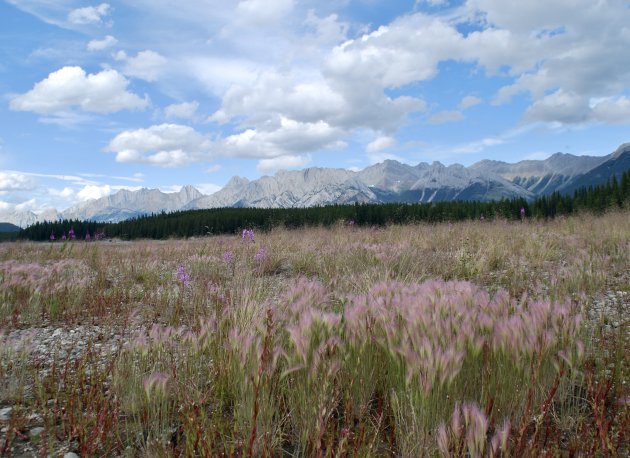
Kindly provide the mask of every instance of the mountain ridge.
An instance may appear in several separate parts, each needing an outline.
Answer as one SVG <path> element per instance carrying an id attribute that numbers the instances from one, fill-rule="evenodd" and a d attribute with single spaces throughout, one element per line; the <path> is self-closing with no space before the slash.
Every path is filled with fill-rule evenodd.
<path id="1" fill-rule="evenodd" d="M 630 143 L 623 143 L 611 154 L 604 156 L 579 156 L 563 153 L 556 153 L 544 160 L 527 160 L 511 163 L 495 160 L 483 160 L 466 167 L 460 164 L 445 165 L 439 162 L 411 165 L 389 159 L 357 171 L 338 168 L 312 167 L 300 170 L 280 171 L 272 176 L 265 175 L 255 180 L 233 176 L 223 188 L 213 194 L 205 195 L 191 185 L 183 186 L 178 192 L 166 193 L 158 189 L 144 188 L 135 191 L 121 190 L 111 195 L 78 204 L 60 213 L 52 208 L 38 215 L 32 212 L 16 212 L 0 214 L 0 221 L 23 227 L 45 220 L 72 219 L 112 222 L 153 213 L 224 207 L 281 208 L 353 203 L 422 203 L 452 200 L 498 200 L 504 198 L 522 198 L 530 200 L 557 191 L 569 194 L 579 187 L 600 184 L 612 176 L 618 176 L 630 167 Z"/>

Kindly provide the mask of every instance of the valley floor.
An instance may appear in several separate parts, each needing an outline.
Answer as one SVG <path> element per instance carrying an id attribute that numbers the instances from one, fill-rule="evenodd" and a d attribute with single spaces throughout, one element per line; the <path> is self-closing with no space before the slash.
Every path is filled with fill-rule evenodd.
<path id="1" fill-rule="evenodd" d="M 630 214 L 626 211 L 597 216 L 585 215 L 544 222 L 473 221 L 451 224 L 425 224 L 367 229 L 341 224 L 332 229 L 316 228 L 167 241 L 16 243 L 0 243 L 0 456 L 236 456 L 621 456 L 629 454 L 630 401 Z"/>

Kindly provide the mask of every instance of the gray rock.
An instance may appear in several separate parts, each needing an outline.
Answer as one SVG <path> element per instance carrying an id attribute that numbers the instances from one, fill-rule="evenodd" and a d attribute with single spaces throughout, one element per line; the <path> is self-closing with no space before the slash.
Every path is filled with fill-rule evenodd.
<path id="1" fill-rule="evenodd" d="M 63 458 L 80 458 L 80 456 L 73 452 L 68 452 L 64 454 Z"/>
<path id="2" fill-rule="evenodd" d="M 28 433 L 29 439 L 33 442 L 38 442 L 41 438 L 42 433 L 46 430 L 42 427 L 36 427 L 31 429 Z"/>
<path id="3" fill-rule="evenodd" d="M 11 417 L 12 409 L 13 411 L 12 407 L 7 407 L 0 409 L 0 421 L 9 421 Z"/>

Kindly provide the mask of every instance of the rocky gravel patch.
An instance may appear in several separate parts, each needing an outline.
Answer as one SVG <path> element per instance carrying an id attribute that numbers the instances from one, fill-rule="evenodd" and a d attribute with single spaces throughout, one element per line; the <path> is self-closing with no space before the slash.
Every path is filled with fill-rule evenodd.
<path id="1" fill-rule="evenodd" d="M 27 379 L 17 381 L 26 383 L 18 388 L 27 404 L 32 397 L 35 384 L 32 368 L 40 380 L 50 375 L 54 364 L 62 364 L 72 370 L 75 364 L 90 353 L 95 357 L 100 368 L 104 368 L 120 351 L 128 340 L 131 334 L 129 330 L 124 330 L 120 327 L 110 327 L 94 325 L 81 325 L 72 327 L 62 327 L 48 326 L 26 329 L 15 329 L 0 335 L 0 344 L 3 352 L 10 352 L 11 359 L 22 359 L 19 366 L 31 369 Z M 24 412 L 20 406 L 11 405 L 14 387 L 0 385 L 0 457 L 5 447 L 5 441 L 12 427 L 13 438 L 10 448 L 4 451 L 7 456 L 20 457 L 33 457 L 42 455 L 41 443 L 44 438 L 45 430 L 41 413 L 35 412 Z M 70 458 L 80 456 L 68 449 L 73 444 L 59 444 L 59 448 L 47 451 L 50 456 L 62 456 Z"/>

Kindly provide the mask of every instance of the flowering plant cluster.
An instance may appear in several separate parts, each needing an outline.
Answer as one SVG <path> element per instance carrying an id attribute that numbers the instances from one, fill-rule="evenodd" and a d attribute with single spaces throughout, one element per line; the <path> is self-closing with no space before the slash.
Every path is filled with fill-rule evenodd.
<path id="1" fill-rule="evenodd" d="M 244 229 L 242 232 L 242 240 L 243 242 L 247 242 L 254 243 L 254 230 L 252 229 Z"/>

